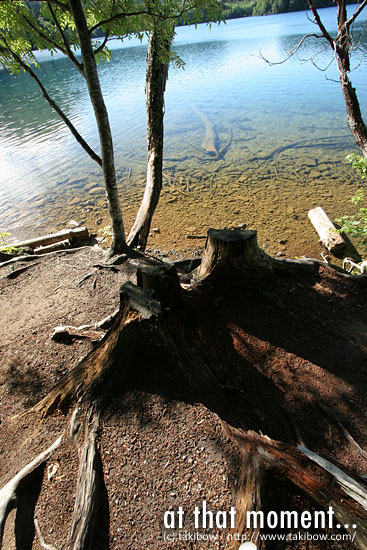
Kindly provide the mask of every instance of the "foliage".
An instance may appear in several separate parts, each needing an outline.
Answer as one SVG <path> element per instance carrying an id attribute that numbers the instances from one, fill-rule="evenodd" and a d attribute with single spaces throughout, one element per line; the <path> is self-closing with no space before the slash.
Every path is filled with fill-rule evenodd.
<path id="1" fill-rule="evenodd" d="M 9 245 L 7 240 L 11 233 L 5 232 L 0 232 L 0 251 L 6 253 L 20 252 L 23 250 L 16 247 Z"/>
<path id="2" fill-rule="evenodd" d="M 365 255 L 367 252 L 367 195 L 364 188 L 359 188 L 350 200 L 351 203 L 355 205 L 356 209 L 355 213 L 351 215 L 346 215 L 336 220 L 341 226 L 338 232 L 344 232 L 349 234 L 357 240 Z M 347 158 L 361 175 L 363 179 L 367 177 L 367 158 L 352 154 L 347 156 Z"/>
<path id="3" fill-rule="evenodd" d="M 357 155 L 353 153 L 353 154 L 348 155 L 346 158 L 359 173 L 360 171 L 361 178 L 364 179 L 367 177 L 367 158 L 363 156 Z"/>
<path id="4" fill-rule="evenodd" d="M 97 231 L 100 233 L 102 238 L 102 239 L 100 242 L 100 244 L 105 244 L 111 241 L 112 237 L 112 227 L 111 225 L 107 225 Z"/>

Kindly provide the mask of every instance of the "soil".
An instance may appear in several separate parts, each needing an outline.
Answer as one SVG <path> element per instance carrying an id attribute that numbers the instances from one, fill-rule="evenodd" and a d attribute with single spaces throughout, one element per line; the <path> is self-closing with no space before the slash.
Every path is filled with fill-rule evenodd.
<path id="1" fill-rule="evenodd" d="M 343 424 L 362 448 L 367 449 L 367 436 L 365 428 L 367 379 L 366 375 L 367 329 L 366 290 L 325 266 L 314 276 L 292 277 L 264 281 L 257 289 L 230 288 L 219 296 L 192 289 L 186 291 L 182 322 L 192 353 L 216 381 L 218 394 L 202 383 L 202 372 L 183 373 L 179 365 L 152 341 L 140 343 L 135 366 L 123 387 L 116 387 L 109 396 L 99 439 L 104 481 L 102 505 L 98 515 L 96 550 L 149 549 L 237 549 L 240 543 L 230 539 L 234 531 L 228 528 L 194 528 L 193 511 L 205 501 L 212 512 L 229 511 L 235 504 L 240 472 L 240 452 L 223 427 L 226 423 L 237 428 L 260 432 L 276 440 L 298 444 L 294 425 L 300 426 L 305 444 L 313 451 L 340 463 L 358 475 L 366 475 L 367 463 L 345 437 L 338 426 L 316 404 L 321 400 Z M 0 481 L 1 487 L 26 464 L 55 441 L 65 427 L 72 411 L 57 412 L 42 420 L 28 409 L 42 398 L 94 348 L 88 338 L 61 343 L 51 339 L 54 327 L 61 325 L 80 325 L 97 322 L 113 312 L 118 305 L 120 284 L 128 280 L 135 282 L 135 265 L 129 260 L 114 270 L 93 266 L 105 264 L 103 253 L 97 246 L 46 257 L 13 279 L 6 276 L 23 263 L 0 267 L 1 322 L 0 411 L 1 426 Z M 45 541 L 60 550 L 65 548 L 73 510 L 79 461 L 78 449 L 65 438 L 48 462 L 36 513 Z M 288 482 L 274 478 L 269 486 L 266 505 L 269 510 L 318 510 L 317 506 Z M 271 549 L 347 549 L 356 547 L 350 542 L 328 541 L 273 541 Z M 165 529 L 163 521 L 166 511 L 177 511 L 181 505 L 185 513 L 184 529 Z M 12 513 L 7 520 L 3 548 L 15 549 L 12 533 L 15 518 Z M 36 536 L 32 549 L 42 550 Z M 190 533 L 196 533 L 197 540 L 190 540 Z"/>

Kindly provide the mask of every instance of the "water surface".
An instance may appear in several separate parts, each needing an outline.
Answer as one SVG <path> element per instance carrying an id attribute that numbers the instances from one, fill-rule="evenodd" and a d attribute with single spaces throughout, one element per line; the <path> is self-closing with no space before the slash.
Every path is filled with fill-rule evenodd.
<path id="1" fill-rule="evenodd" d="M 193 229 L 204 229 L 206 225 L 228 225 L 244 221 L 263 226 L 270 225 L 284 231 L 285 217 L 303 218 L 303 210 L 324 201 L 333 210 L 341 209 L 350 192 L 348 187 L 357 185 L 358 179 L 344 160 L 346 153 L 357 151 L 347 126 L 345 108 L 334 63 L 326 71 L 317 70 L 309 59 L 325 70 L 332 59 L 331 52 L 320 39 L 309 39 L 296 55 L 283 64 L 269 66 L 260 55 L 271 61 L 282 61 L 306 33 L 316 31 L 304 12 L 231 20 L 226 25 L 177 28 L 175 49 L 185 62 L 185 70 L 171 66 L 166 90 L 164 192 L 159 221 L 170 231 L 169 221 L 163 220 L 175 212 L 179 219 L 170 229 L 177 238 L 188 230 L 188 225 L 194 216 L 199 217 Z M 94 224 L 102 211 L 103 224 L 107 221 L 100 169 L 83 151 L 59 118 L 42 98 L 36 85 L 25 75 L 17 78 L 0 71 L 0 202 L 1 230 L 9 230 L 18 237 L 36 233 L 47 227 L 52 229 L 72 218 Z M 144 186 L 146 145 L 144 90 L 146 45 L 133 41 L 122 45 L 117 41 L 111 44 L 112 62 L 98 66 L 113 131 L 117 169 L 125 217 L 130 224 Z M 85 84 L 82 78 L 65 58 L 49 60 L 42 53 L 40 75 L 49 93 L 61 106 L 90 145 L 99 150 L 96 127 Z M 360 45 L 353 58 L 352 80 L 357 89 L 363 113 L 367 110 L 366 38 L 362 33 L 366 20 L 366 16 L 355 24 L 356 43 L 362 37 Z M 200 146 L 206 131 L 198 112 L 202 113 L 215 125 L 219 158 L 211 158 Z M 330 32 L 335 30 L 336 9 L 319 10 Z"/>

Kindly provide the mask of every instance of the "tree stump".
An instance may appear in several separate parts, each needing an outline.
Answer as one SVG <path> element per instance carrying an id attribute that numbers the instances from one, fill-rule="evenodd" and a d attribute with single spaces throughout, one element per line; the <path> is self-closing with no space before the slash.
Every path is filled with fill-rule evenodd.
<path id="1" fill-rule="evenodd" d="M 254 230 L 227 230 L 209 229 L 203 257 L 201 264 L 195 276 L 195 281 L 218 282 L 231 281 L 236 278 L 240 277 L 250 281 L 266 275 L 273 274 L 273 266 L 271 257 L 258 247 L 257 240 L 257 232 Z"/>
<path id="2" fill-rule="evenodd" d="M 145 265 L 138 268 L 137 273 L 137 285 L 146 290 L 153 290 L 157 299 L 161 304 L 163 308 L 178 306 L 182 303 L 182 292 L 176 268 L 171 264 L 166 263 L 159 266 Z"/>

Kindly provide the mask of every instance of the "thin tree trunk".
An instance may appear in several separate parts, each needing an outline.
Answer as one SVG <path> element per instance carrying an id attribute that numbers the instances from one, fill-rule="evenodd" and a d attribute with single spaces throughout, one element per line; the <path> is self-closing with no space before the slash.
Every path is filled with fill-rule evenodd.
<path id="1" fill-rule="evenodd" d="M 164 131 L 163 121 L 164 117 L 164 95 L 168 72 L 168 64 L 162 63 L 160 56 L 162 42 L 156 28 L 149 34 L 146 71 L 146 97 L 148 150 L 147 155 L 147 180 L 143 199 L 136 218 L 127 240 L 129 245 L 138 247 L 143 251 L 146 246 L 153 215 L 159 200 L 162 187 L 162 174 Z M 168 50 L 171 43 L 167 43 L 162 46 Z"/>
<path id="2" fill-rule="evenodd" d="M 340 81 L 346 107 L 348 125 L 358 145 L 362 151 L 363 155 L 367 157 L 367 127 L 362 117 L 360 107 L 355 88 L 354 89 L 347 75 L 350 70 L 350 54 L 351 42 L 349 26 L 347 22 L 347 13 L 345 0 L 338 0 L 337 5 L 337 10 L 338 33 L 336 41 L 336 54 L 338 66 Z"/>
<path id="3" fill-rule="evenodd" d="M 348 21 L 346 6 L 346 0 L 337 0 L 337 35 L 334 40 L 326 29 L 322 22 L 315 6 L 312 0 L 307 0 L 314 17 L 317 25 L 333 50 L 337 62 L 340 82 L 347 113 L 348 126 L 364 156 L 367 156 L 367 127 L 362 116 L 356 91 L 353 87 L 348 77 L 350 70 L 350 51 L 352 43 L 350 33 L 350 28 L 351 24 L 360 13 L 359 8 L 355 14 Z"/>
<path id="4" fill-rule="evenodd" d="M 84 74 L 87 84 L 98 127 L 101 149 L 102 165 L 113 235 L 112 239 L 111 252 L 113 253 L 127 252 L 128 248 L 125 239 L 125 235 L 123 222 L 118 195 L 111 130 L 107 111 L 103 97 L 99 80 L 95 58 L 90 36 L 83 8 L 80 0 L 69 0 L 71 11 L 78 35 L 80 44 L 83 62 Z"/>

